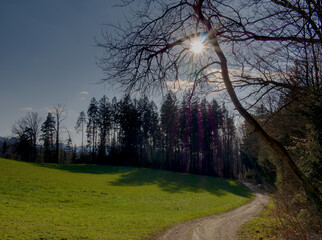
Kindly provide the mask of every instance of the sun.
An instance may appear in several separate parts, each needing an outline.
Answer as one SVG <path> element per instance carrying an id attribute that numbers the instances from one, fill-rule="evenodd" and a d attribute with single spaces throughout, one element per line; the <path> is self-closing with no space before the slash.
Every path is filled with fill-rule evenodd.
<path id="1" fill-rule="evenodd" d="M 196 54 L 200 54 L 203 50 L 204 48 L 204 46 L 200 39 L 195 39 L 197 40 L 194 40 L 191 44 L 190 48 L 192 52 Z"/>

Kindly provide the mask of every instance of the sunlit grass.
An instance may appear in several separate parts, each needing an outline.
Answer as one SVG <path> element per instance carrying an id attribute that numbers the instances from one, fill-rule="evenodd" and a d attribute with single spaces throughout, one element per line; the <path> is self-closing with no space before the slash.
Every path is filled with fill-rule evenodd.
<path id="1" fill-rule="evenodd" d="M 174 224 L 195 218 L 229 210 L 250 200 L 251 196 L 250 192 L 238 182 L 208 177 L 155 170 L 120 167 L 89 165 L 33 164 L 0 158 L 0 239 L 141 239 L 145 239 Z"/>
<path id="2" fill-rule="evenodd" d="M 249 240 L 268 239 L 272 240 L 281 239 L 277 237 L 276 236 L 276 232 L 277 234 L 278 230 L 276 227 L 276 220 L 277 219 L 272 216 L 272 212 L 274 207 L 273 201 L 271 199 L 266 210 L 262 213 L 256 218 L 250 221 L 243 226 L 239 233 L 239 240 Z"/>

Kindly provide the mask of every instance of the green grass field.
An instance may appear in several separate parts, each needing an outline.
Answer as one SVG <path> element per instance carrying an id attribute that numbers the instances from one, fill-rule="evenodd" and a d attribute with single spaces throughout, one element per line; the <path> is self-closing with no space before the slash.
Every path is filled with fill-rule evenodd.
<path id="1" fill-rule="evenodd" d="M 276 237 L 277 234 L 280 230 L 277 228 L 276 223 L 277 219 L 271 215 L 274 207 L 273 201 L 271 199 L 269 203 L 269 204 L 265 211 L 263 212 L 258 216 L 245 224 L 239 232 L 239 239 L 242 240 L 256 240 L 261 239 L 272 240 L 281 239 Z"/>
<path id="2" fill-rule="evenodd" d="M 177 223 L 231 209 L 243 204 L 250 200 L 252 195 L 246 188 L 236 181 L 194 175 L 147 169 L 139 169 L 135 168 L 91 165 L 34 164 L 0 158 L 0 239 L 118 239 L 146 239 Z"/>

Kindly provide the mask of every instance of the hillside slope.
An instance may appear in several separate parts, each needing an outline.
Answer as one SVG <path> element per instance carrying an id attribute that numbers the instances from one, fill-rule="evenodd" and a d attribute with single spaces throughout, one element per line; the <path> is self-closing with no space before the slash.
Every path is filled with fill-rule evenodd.
<path id="1" fill-rule="evenodd" d="M 141 169 L 126 167 L 88 165 L 33 164 L 0 158 L 0 239 L 142 239 L 147 238 L 172 225 L 189 220 L 232 209 L 249 201 L 252 195 L 249 190 L 236 181 L 149 169 Z"/>

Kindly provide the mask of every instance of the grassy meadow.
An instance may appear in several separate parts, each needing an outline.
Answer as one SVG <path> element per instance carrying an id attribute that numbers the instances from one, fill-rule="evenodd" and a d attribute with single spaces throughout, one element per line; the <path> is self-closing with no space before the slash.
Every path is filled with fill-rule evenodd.
<path id="1" fill-rule="evenodd" d="M 277 228 L 276 222 L 276 217 L 274 217 L 272 213 L 274 206 L 273 202 L 274 201 L 270 200 L 269 204 L 265 211 L 263 211 L 260 215 L 248 222 L 240 229 L 239 234 L 239 239 L 242 240 L 251 240 L 264 239 L 268 240 L 269 238 L 270 240 L 279 239 L 276 234 L 281 230 Z"/>
<path id="2" fill-rule="evenodd" d="M 236 181 L 203 176 L 193 175 L 148 169 L 140 169 L 136 168 L 92 165 L 35 164 L 0 158 L 0 239 L 118 239 L 147 239 L 168 227 L 191 219 L 229 210 L 245 203 L 251 199 L 252 195 L 246 188 Z"/>

